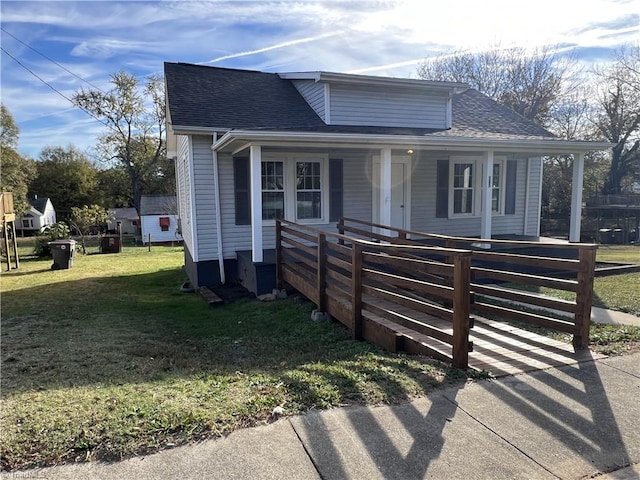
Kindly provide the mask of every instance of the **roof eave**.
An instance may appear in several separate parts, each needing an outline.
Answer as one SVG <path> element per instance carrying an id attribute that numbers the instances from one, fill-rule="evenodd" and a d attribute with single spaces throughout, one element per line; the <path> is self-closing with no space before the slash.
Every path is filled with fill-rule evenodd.
<path id="1" fill-rule="evenodd" d="M 227 132 L 232 129 L 225 127 L 210 127 L 196 126 L 176 125 L 172 125 L 172 131 L 174 135 L 204 134 L 210 134 L 223 132 Z"/>
<path id="2" fill-rule="evenodd" d="M 573 141 L 558 139 L 499 139 L 453 136 L 442 137 L 432 136 L 346 134 L 310 132 L 292 132 L 237 130 L 231 130 L 221 137 L 211 148 L 217 151 L 224 152 L 233 151 L 233 144 L 237 142 L 258 144 L 289 143 L 315 145 L 321 145 L 331 144 L 348 147 L 366 146 L 371 147 L 376 146 L 421 147 L 448 150 L 473 148 L 478 149 L 514 150 L 539 153 L 541 155 L 554 155 L 582 153 L 590 151 L 607 150 L 615 145 L 608 142 Z"/>
<path id="3" fill-rule="evenodd" d="M 312 80 L 316 82 L 321 81 L 331 83 L 364 85 L 379 86 L 397 86 L 423 88 L 439 90 L 458 93 L 469 88 L 469 84 L 457 82 L 445 82 L 395 77 L 385 77 L 317 71 L 315 72 L 287 72 L 278 74 L 281 78 L 289 80 Z"/>

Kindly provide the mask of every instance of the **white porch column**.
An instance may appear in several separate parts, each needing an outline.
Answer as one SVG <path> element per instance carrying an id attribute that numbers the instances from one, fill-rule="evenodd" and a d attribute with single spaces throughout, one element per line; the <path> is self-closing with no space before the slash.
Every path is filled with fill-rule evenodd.
<path id="1" fill-rule="evenodd" d="M 380 163 L 380 200 L 380 210 L 379 223 L 386 225 L 391 225 L 391 192 L 392 188 L 391 181 L 392 170 L 391 149 L 389 148 L 381 148 Z M 389 235 L 390 231 L 383 231 L 383 235 Z"/>
<path id="2" fill-rule="evenodd" d="M 569 232 L 569 242 L 580 242 L 582 202 L 583 181 L 584 171 L 584 153 L 574 154 L 573 167 L 571 202 L 570 227 Z"/>
<path id="3" fill-rule="evenodd" d="M 481 190 L 482 199 L 481 204 L 481 230 L 480 234 L 482 239 L 491 239 L 492 207 L 492 180 L 494 157 L 494 153 L 492 149 L 483 154 L 482 169 L 482 179 L 481 179 L 483 188 Z"/>
<path id="4" fill-rule="evenodd" d="M 250 188 L 251 210 L 251 228 L 252 250 L 252 262 L 263 262 L 262 215 L 262 199 L 261 176 L 261 146 L 252 145 L 250 148 Z"/>

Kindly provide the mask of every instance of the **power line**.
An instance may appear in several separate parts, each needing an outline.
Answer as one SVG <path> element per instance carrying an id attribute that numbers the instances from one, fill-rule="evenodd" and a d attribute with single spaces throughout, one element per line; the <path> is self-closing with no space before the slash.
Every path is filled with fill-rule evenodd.
<path id="1" fill-rule="evenodd" d="M 87 80 L 81 77 L 48 56 L 42 53 L 33 47 L 29 45 L 2 27 L 0 27 L 2 31 L 20 43 L 41 56 L 46 59 L 50 61 L 70 74 L 80 80 L 84 82 L 103 93 L 107 93 Z"/>
<path id="2" fill-rule="evenodd" d="M 2 47 L 0 45 L 0 50 L 12 59 L 28 72 L 47 86 L 52 90 L 75 106 L 83 111 L 108 128 L 113 130 L 112 126 L 106 123 L 101 119 L 89 111 L 81 107 L 73 102 L 73 100 L 68 97 L 39 76 L 34 72 L 26 66 L 19 60 L 8 52 Z"/>

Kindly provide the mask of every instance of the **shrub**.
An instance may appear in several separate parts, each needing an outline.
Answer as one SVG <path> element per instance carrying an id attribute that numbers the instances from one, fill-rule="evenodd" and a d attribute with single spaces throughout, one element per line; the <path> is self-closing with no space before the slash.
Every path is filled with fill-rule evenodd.
<path id="1" fill-rule="evenodd" d="M 51 257 L 52 255 L 49 243 L 56 240 L 70 238 L 70 230 L 67 224 L 63 222 L 58 222 L 45 228 L 37 237 L 34 246 L 34 254 L 39 257 Z"/>

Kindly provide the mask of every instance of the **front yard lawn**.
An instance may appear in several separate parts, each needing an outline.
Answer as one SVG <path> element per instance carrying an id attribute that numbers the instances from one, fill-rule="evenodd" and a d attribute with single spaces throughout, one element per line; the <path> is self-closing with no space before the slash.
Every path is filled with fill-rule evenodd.
<path id="1" fill-rule="evenodd" d="M 95 459 L 117 459 L 202 439 L 224 435 L 235 429 L 273 421 L 273 408 L 283 406 L 285 414 L 344 405 L 404 402 L 441 385 L 467 381 L 466 373 L 426 358 L 387 353 L 367 343 L 353 341 L 340 324 L 310 321 L 311 304 L 293 298 L 271 303 L 246 300 L 212 309 L 197 294 L 179 292 L 184 280 L 182 247 L 154 247 L 151 253 L 142 247 L 127 247 L 121 254 L 77 255 L 71 270 L 50 271 L 51 260 L 24 260 L 18 270 L 2 273 L 2 361 L 0 430 L 2 469 L 7 470 Z"/>

